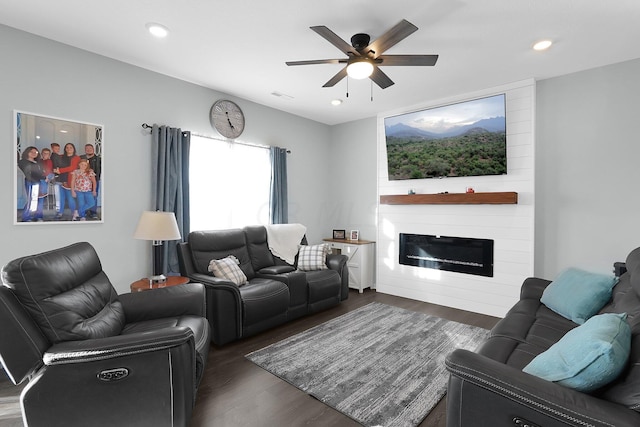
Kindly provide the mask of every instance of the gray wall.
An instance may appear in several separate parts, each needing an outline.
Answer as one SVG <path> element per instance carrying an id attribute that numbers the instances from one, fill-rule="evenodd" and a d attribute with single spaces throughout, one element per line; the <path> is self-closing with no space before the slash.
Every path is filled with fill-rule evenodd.
<path id="1" fill-rule="evenodd" d="M 640 245 L 640 228 L 637 221 L 640 216 L 640 145 L 638 128 L 640 96 L 640 59 L 537 82 L 536 189 L 536 201 L 535 274 L 552 279 L 563 268 L 574 266 L 596 271 L 609 272 L 614 261 L 623 261 L 629 252 Z"/>
<path id="2" fill-rule="evenodd" d="M 328 215 L 330 228 L 326 230 L 327 236 L 331 236 L 332 229 L 359 230 L 361 239 L 368 240 L 376 240 L 377 178 L 377 139 L 376 126 L 377 120 L 375 117 L 332 126 L 330 151 L 331 163 L 328 176 L 331 187 L 331 194 L 327 204 L 330 208 Z"/>
<path id="3" fill-rule="evenodd" d="M 133 239 L 132 234 L 142 211 L 151 208 L 151 167 L 149 159 L 151 143 L 149 134 L 140 127 L 143 122 L 171 125 L 201 134 L 216 135 L 208 120 L 209 110 L 214 101 L 223 97 L 234 99 L 223 94 L 0 25 L 0 128 L 4 144 L 0 152 L 3 164 L 1 195 L 4 202 L 0 211 L 0 232 L 3 242 L 0 251 L 0 265 L 17 257 L 51 249 L 79 241 L 87 241 L 96 247 L 105 270 L 119 292 L 127 291 L 130 283 L 149 274 L 151 269 L 151 252 L 150 243 Z M 14 170 L 13 109 L 37 114 L 104 125 L 104 185 L 105 223 L 13 225 Z M 310 242 L 320 241 L 330 227 L 325 216 L 325 201 L 330 197 L 329 186 L 323 179 L 332 162 L 329 148 L 331 127 L 240 99 L 236 100 L 245 112 L 247 124 L 241 139 L 250 142 L 287 147 L 293 152 L 288 157 L 290 221 L 304 223 L 308 228 Z M 212 195 L 211 209 L 215 209 L 215 200 Z"/>

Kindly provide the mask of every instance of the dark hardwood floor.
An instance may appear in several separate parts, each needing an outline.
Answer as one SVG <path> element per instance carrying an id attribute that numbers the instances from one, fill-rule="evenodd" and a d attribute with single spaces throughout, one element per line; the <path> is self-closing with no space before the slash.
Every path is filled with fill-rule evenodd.
<path id="1" fill-rule="evenodd" d="M 362 294 L 352 290 L 348 299 L 334 308 L 299 319 L 258 335 L 221 347 L 211 346 L 204 377 L 200 385 L 190 427 L 229 426 L 358 426 L 359 424 L 337 411 L 327 406 L 279 378 L 265 371 L 246 359 L 244 355 L 375 301 L 464 323 L 489 329 L 497 322 L 497 318 L 383 294 L 368 289 Z M 5 376 L 0 381 L 0 427 L 14 427 L 23 426 L 18 414 L 20 410 L 18 400 L 22 386 L 13 386 Z M 446 396 L 419 426 L 424 427 L 442 427 L 446 425 L 445 414 Z"/>
<path id="2" fill-rule="evenodd" d="M 286 382 L 267 372 L 245 359 L 244 355 L 375 301 L 459 322 L 489 329 L 497 322 L 497 318 L 388 295 L 366 289 L 362 295 L 352 289 L 348 299 L 334 308 L 299 319 L 253 337 L 220 347 L 211 346 L 205 375 L 198 391 L 197 400 L 190 427 L 224 426 L 358 426 L 359 424 L 337 411 L 327 406 Z M 445 397 L 419 426 L 423 427 L 445 427 Z"/>

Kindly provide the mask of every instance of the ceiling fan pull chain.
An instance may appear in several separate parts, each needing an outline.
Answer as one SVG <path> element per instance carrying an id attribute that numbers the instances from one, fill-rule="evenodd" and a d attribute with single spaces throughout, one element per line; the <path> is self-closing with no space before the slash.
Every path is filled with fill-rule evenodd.
<path id="1" fill-rule="evenodd" d="M 372 103 L 373 101 L 373 80 L 370 80 L 370 93 L 371 91 L 370 95 L 371 97 L 370 99 Z"/>
<path id="2" fill-rule="evenodd" d="M 346 81 L 347 89 L 346 94 L 346 98 L 350 97 L 349 96 L 349 78 L 347 77 Z"/>

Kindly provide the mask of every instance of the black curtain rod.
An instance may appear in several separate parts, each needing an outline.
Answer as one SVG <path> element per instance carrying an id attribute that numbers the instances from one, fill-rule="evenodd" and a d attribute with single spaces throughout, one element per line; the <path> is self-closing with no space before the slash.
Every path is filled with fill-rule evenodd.
<path id="1" fill-rule="evenodd" d="M 148 123 L 144 123 L 141 125 L 143 129 L 152 129 L 153 126 L 146 124 Z M 254 144 L 246 143 L 241 143 L 241 144 L 254 146 L 258 147 L 269 148 L 268 146 L 262 146 Z M 287 154 L 291 154 L 291 150 L 287 149 L 285 149 Z M 211 137 L 200 135 L 195 134 L 196 136 L 200 136 L 209 138 Z"/>

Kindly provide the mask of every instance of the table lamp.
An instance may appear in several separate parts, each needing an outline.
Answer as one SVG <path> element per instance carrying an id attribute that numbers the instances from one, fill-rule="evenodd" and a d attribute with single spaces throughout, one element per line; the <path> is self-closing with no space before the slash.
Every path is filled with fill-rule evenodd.
<path id="1" fill-rule="evenodd" d="M 181 238 L 180 232 L 173 212 L 152 211 L 143 211 L 133 237 L 137 239 L 152 241 L 153 253 L 153 275 L 151 278 L 151 283 L 166 283 L 166 277 L 163 273 L 163 249 L 162 245 L 164 240 L 177 240 Z"/>

